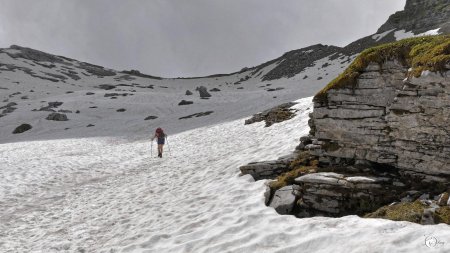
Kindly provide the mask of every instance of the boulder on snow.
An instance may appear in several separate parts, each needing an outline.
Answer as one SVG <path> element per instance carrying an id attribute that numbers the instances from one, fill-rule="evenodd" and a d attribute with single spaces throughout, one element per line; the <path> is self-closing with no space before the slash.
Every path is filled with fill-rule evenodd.
<path id="1" fill-rule="evenodd" d="M 149 116 L 144 119 L 145 120 L 152 120 L 158 118 L 157 116 Z"/>
<path id="2" fill-rule="evenodd" d="M 22 124 L 16 128 L 13 132 L 13 134 L 17 134 L 22 133 L 31 129 L 32 127 L 31 125 L 27 124 Z"/>
<path id="3" fill-rule="evenodd" d="M 68 119 L 66 115 L 61 113 L 55 113 L 57 112 L 53 113 L 52 113 L 48 115 L 46 119 L 48 120 L 59 121 L 68 121 Z"/>
<path id="4" fill-rule="evenodd" d="M 185 96 L 186 95 L 193 95 L 193 94 L 190 90 L 186 90 Z"/>
<path id="5" fill-rule="evenodd" d="M 293 193 L 293 185 L 289 185 L 289 186 L 282 187 L 282 188 L 276 191 L 270 204 L 270 206 L 274 208 L 279 214 L 290 214 L 292 211 L 296 200 L 296 196 Z"/>
<path id="6" fill-rule="evenodd" d="M 193 104 L 193 101 L 189 101 L 183 100 L 177 104 L 180 106 L 181 105 L 186 105 Z"/>
<path id="7" fill-rule="evenodd" d="M 116 88 L 116 86 L 114 85 L 106 84 L 102 84 L 96 87 L 97 88 L 106 90 L 110 90 Z"/>
<path id="8" fill-rule="evenodd" d="M 203 98 L 207 98 L 211 97 L 211 94 L 208 92 L 206 87 L 202 86 L 199 87 L 198 88 L 197 86 L 196 91 L 199 91 L 200 97 Z"/>

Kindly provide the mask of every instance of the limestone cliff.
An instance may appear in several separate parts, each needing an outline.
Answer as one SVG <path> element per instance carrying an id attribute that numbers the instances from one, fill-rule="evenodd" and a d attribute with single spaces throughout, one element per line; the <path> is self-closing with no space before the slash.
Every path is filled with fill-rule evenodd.
<path id="1" fill-rule="evenodd" d="M 398 171 L 403 176 L 410 176 L 423 181 L 419 183 L 437 182 L 448 184 L 450 176 L 450 68 L 449 64 L 450 36 L 411 39 L 380 47 L 364 53 L 350 66 L 348 70 L 335 80 L 315 97 L 314 111 L 311 115 L 311 134 L 322 144 L 311 151 L 321 157 L 320 162 L 330 165 L 342 163 L 369 162 L 374 166 Z"/>

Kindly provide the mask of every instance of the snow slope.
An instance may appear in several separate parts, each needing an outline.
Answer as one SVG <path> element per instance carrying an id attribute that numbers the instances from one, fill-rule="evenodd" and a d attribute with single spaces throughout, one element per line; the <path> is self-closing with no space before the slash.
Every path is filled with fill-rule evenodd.
<path id="1" fill-rule="evenodd" d="M 328 56 L 315 62 L 295 77 L 268 81 L 261 80 L 264 74 L 277 66 L 279 62 L 269 64 L 256 72 L 252 69 L 238 73 L 213 77 L 181 79 L 165 78 L 160 79 L 135 76 L 116 71 L 93 66 L 74 60 L 48 54 L 33 50 L 34 53 L 50 59 L 49 61 L 31 60 L 37 58 L 24 56 L 28 49 L 10 49 L 0 49 L 0 143 L 35 140 L 109 136 L 121 136 L 127 139 L 134 138 L 141 138 L 157 127 L 162 126 L 172 133 L 179 132 L 207 125 L 238 119 L 299 98 L 313 95 L 335 77 L 351 62 L 339 58 L 329 62 L 328 66 L 323 66 L 324 62 L 328 62 Z M 68 121 L 51 121 L 44 119 L 52 112 L 40 110 L 51 102 L 63 102 L 61 106 L 51 109 L 55 111 L 67 111 Z M 201 99 L 195 88 L 204 85 L 213 96 L 208 99 Z M 15 128 L 24 123 L 32 125 L 32 129 L 21 134 L 12 134 Z M 101 72 L 110 72 L 110 76 L 99 76 L 86 70 L 86 65 Z M 179 119 L 186 116 L 209 111 L 213 112 L 207 116 Z M 15 103 L 13 112 L 4 114 L 2 112 L 9 103 Z M 182 100 L 193 101 L 191 105 L 177 105 Z M 112 89 L 106 90 L 99 87 L 105 85 L 112 85 Z M 152 120 L 144 120 L 150 116 L 158 117 Z M 193 92 L 190 96 L 186 95 L 186 90 Z M 210 91 L 215 88 L 221 90 L 216 92 Z"/>
<path id="2" fill-rule="evenodd" d="M 308 131 L 307 116 L 312 108 L 311 98 L 298 100 L 298 115 L 292 119 L 267 128 L 263 127 L 264 123 L 244 125 L 243 119 L 183 132 L 169 136 L 170 151 L 166 150 L 165 157 L 161 159 L 150 156 L 150 143 L 146 140 L 128 141 L 118 138 L 81 138 L 0 144 L 0 252 L 209 252 L 450 252 L 450 225 L 423 226 L 406 222 L 397 222 L 375 219 L 362 219 L 355 216 L 349 216 L 336 219 L 320 217 L 305 219 L 279 215 L 271 208 L 265 206 L 263 196 L 265 190 L 264 181 L 253 182 L 250 177 L 238 177 L 238 167 L 252 161 L 274 159 L 291 151 L 299 143 L 297 138 Z"/>

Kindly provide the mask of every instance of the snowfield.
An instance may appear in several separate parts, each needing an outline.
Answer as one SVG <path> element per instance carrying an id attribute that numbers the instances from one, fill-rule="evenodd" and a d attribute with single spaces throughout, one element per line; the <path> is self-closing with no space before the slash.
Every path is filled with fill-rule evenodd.
<path id="1" fill-rule="evenodd" d="M 168 142 L 163 159 L 155 158 L 155 146 L 151 157 L 150 140 L 129 141 L 111 137 L 67 139 L 0 144 L 0 252 L 200 252 L 426 252 L 450 252 L 450 225 L 423 226 L 406 222 L 396 222 L 378 219 L 362 219 L 354 215 L 335 219 L 322 217 L 299 219 L 292 216 L 282 216 L 264 204 L 265 180 L 254 182 L 249 176 L 239 177 L 239 166 L 255 161 L 275 159 L 292 151 L 298 143 L 298 137 L 308 132 L 307 117 L 312 108 L 311 98 L 297 100 L 298 115 L 290 120 L 265 128 L 263 122 L 245 126 L 242 119 L 186 131 L 168 137 Z"/>

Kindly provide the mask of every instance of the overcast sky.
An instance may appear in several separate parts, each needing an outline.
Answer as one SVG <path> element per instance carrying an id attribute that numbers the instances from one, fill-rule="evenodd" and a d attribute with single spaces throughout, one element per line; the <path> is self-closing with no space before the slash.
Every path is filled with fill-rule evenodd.
<path id="1" fill-rule="evenodd" d="M 288 51 L 319 43 L 343 46 L 361 37 L 375 33 L 378 27 L 383 24 L 390 14 L 403 9 L 406 0 L 125 0 L 0 0 L 0 47 L 8 47 L 13 44 L 24 46 L 120 70 L 129 69 L 137 69 L 144 73 L 166 77 L 195 76 L 234 72 L 246 66 L 250 67 L 278 57 Z"/>

